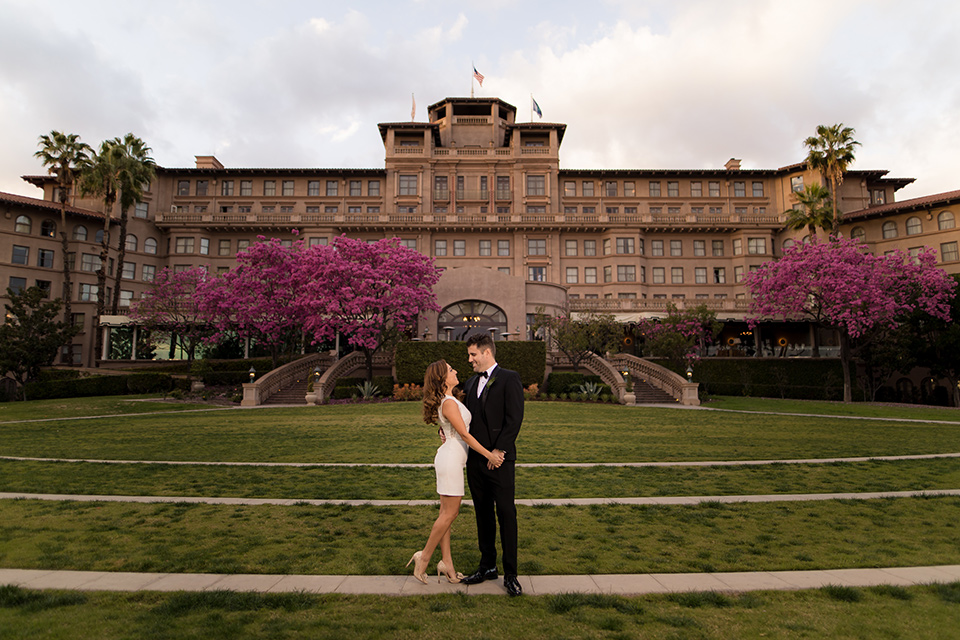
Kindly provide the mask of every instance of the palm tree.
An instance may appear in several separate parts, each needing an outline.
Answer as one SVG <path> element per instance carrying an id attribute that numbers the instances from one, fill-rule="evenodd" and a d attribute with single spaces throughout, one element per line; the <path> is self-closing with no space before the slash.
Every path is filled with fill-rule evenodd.
<path id="1" fill-rule="evenodd" d="M 128 214 L 129 209 L 141 201 L 145 190 L 155 177 L 155 162 L 149 155 L 151 149 L 138 137 L 129 132 L 123 139 L 115 138 L 112 142 L 114 148 L 120 152 L 121 162 L 119 177 L 120 225 L 119 232 L 117 266 L 111 311 L 115 315 L 119 312 L 120 288 L 125 258 Z"/>
<path id="2" fill-rule="evenodd" d="M 97 323 L 95 331 L 96 358 L 102 353 L 102 333 L 99 327 L 99 320 L 105 312 L 105 301 L 111 215 L 120 191 L 121 181 L 120 175 L 123 167 L 123 154 L 121 149 L 116 146 L 111 139 L 101 143 L 99 151 L 92 155 L 90 164 L 80 178 L 80 189 L 82 193 L 96 196 L 102 199 L 104 204 L 104 225 L 101 241 L 100 266 L 97 272 Z"/>
<path id="3" fill-rule="evenodd" d="M 34 154 L 55 178 L 58 188 L 58 197 L 61 207 L 61 218 L 60 229 L 63 272 L 63 285 L 64 323 L 72 327 L 72 288 L 69 243 L 70 237 L 67 230 L 66 209 L 71 190 L 79 175 L 90 163 L 89 155 L 93 150 L 86 144 L 81 142 L 77 134 L 66 134 L 53 129 L 49 134 L 41 135 L 39 139 L 40 149 Z M 73 364 L 73 348 L 72 340 L 67 343 L 67 362 Z"/>
<path id="4" fill-rule="evenodd" d="M 803 192 L 799 192 L 795 194 L 801 208 L 790 209 L 785 212 L 788 216 L 785 224 L 788 229 L 800 230 L 806 227 L 809 231 L 811 240 L 815 240 L 817 228 L 821 228 L 825 230 L 832 229 L 833 225 L 833 220 L 828 202 L 831 197 L 830 191 L 821 184 L 812 184 L 806 186 Z"/>
<path id="5" fill-rule="evenodd" d="M 807 162 L 811 169 L 819 170 L 822 176 L 830 182 L 833 202 L 833 221 L 831 235 L 836 235 L 839 228 L 838 205 L 838 187 L 842 183 L 844 174 L 855 159 L 855 147 L 860 146 L 859 142 L 854 139 L 855 130 L 850 127 L 844 127 L 841 122 L 832 126 L 819 125 L 816 130 L 816 136 L 809 137 L 803 142 L 808 150 Z"/>

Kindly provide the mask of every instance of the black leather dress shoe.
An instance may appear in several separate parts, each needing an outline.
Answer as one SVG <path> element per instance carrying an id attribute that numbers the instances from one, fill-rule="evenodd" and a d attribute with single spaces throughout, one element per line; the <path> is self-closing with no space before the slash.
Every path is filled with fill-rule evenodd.
<path id="1" fill-rule="evenodd" d="M 523 593 L 522 588 L 516 576 L 505 576 L 503 582 L 505 588 L 508 595 L 512 597 L 520 596 Z"/>
<path id="2" fill-rule="evenodd" d="M 488 580 L 493 580 L 498 577 L 497 568 L 487 569 L 478 568 L 473 574 L 467 576 L 461 580 L 462 583 L 469 585 L 478 584 Z"/>

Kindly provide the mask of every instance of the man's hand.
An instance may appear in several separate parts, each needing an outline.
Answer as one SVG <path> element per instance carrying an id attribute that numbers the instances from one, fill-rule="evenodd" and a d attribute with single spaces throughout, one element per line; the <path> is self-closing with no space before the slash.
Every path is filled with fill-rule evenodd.
<path id="1" fill-rule="evenodd" d="M 505 452 L 504 452 L 495 448 L 492 452 L 496 458 L 493 460 L 488 460 L 487 466 L 489 470 L 492 470 L 500 467 L 505 459 Z"/>
<path id="2" fill-rule="evenodd" d="M 441 439 L 441 444 L 444 444 L 446 440 L 446 437 L 443 429 L 442 426 L 438 428 L 438 432 Z"/>

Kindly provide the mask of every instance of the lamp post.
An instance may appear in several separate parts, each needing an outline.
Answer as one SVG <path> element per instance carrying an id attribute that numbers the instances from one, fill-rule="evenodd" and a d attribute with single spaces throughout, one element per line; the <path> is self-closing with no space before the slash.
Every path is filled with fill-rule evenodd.
<path id="1" fill-rule="evenodd" d="M 691 365 L 688 365 L 686 369 L 686 377 L 687 375 L 688 382 L 692 382 L 693 370 Z"/>
<path id="2" fill-rule="evenodd" d="M 256 373 L 254 366 L 251 366 L 248 373 L 250 383 L 253 383 Z"/>

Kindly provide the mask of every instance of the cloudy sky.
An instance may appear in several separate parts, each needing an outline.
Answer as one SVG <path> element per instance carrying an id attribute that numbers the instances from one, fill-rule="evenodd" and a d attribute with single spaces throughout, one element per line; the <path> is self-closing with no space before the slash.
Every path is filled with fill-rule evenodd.
<path id="1" fill-rule="evenodd" d="M 34 196 L 40 193 L 19 177 L 44 171 L 33 156 L 38 136 L 53 129 L 76 133 L 91 145 L 131 131 L 149 143 L 160 166 L 193 167 L 195 155 L 215 154 L 227 167 L 383 167 L 384 153 L 376 123 L 410 120 L 411 94 L 416 95 L 416 120 L 426 121 L 426 106 L 447 97 L 470 95 L 472 62 L 486 78 L 476 96 L 495 96 L 517 106 L 519 119 L 529 119 L 531 93 L 542 108 L 543 120 L 568 124 L 560 155 L 563 168 L 717 168 L 734 156 L 747 168 L 781 167 L 803 159 L 802 141 L 819 123 L 852 125 L 861 144 L 855 168 L 889 170 L 891 176 L 917 178 L 897 199 L 960 189 L 960 43 L 957 38 L 960 4 L 954 0 L 722 0 L 460 0 L 320 1 L 212 0 L 148 2 L 93 0 L 0 0 L 0 190 Z"/>

